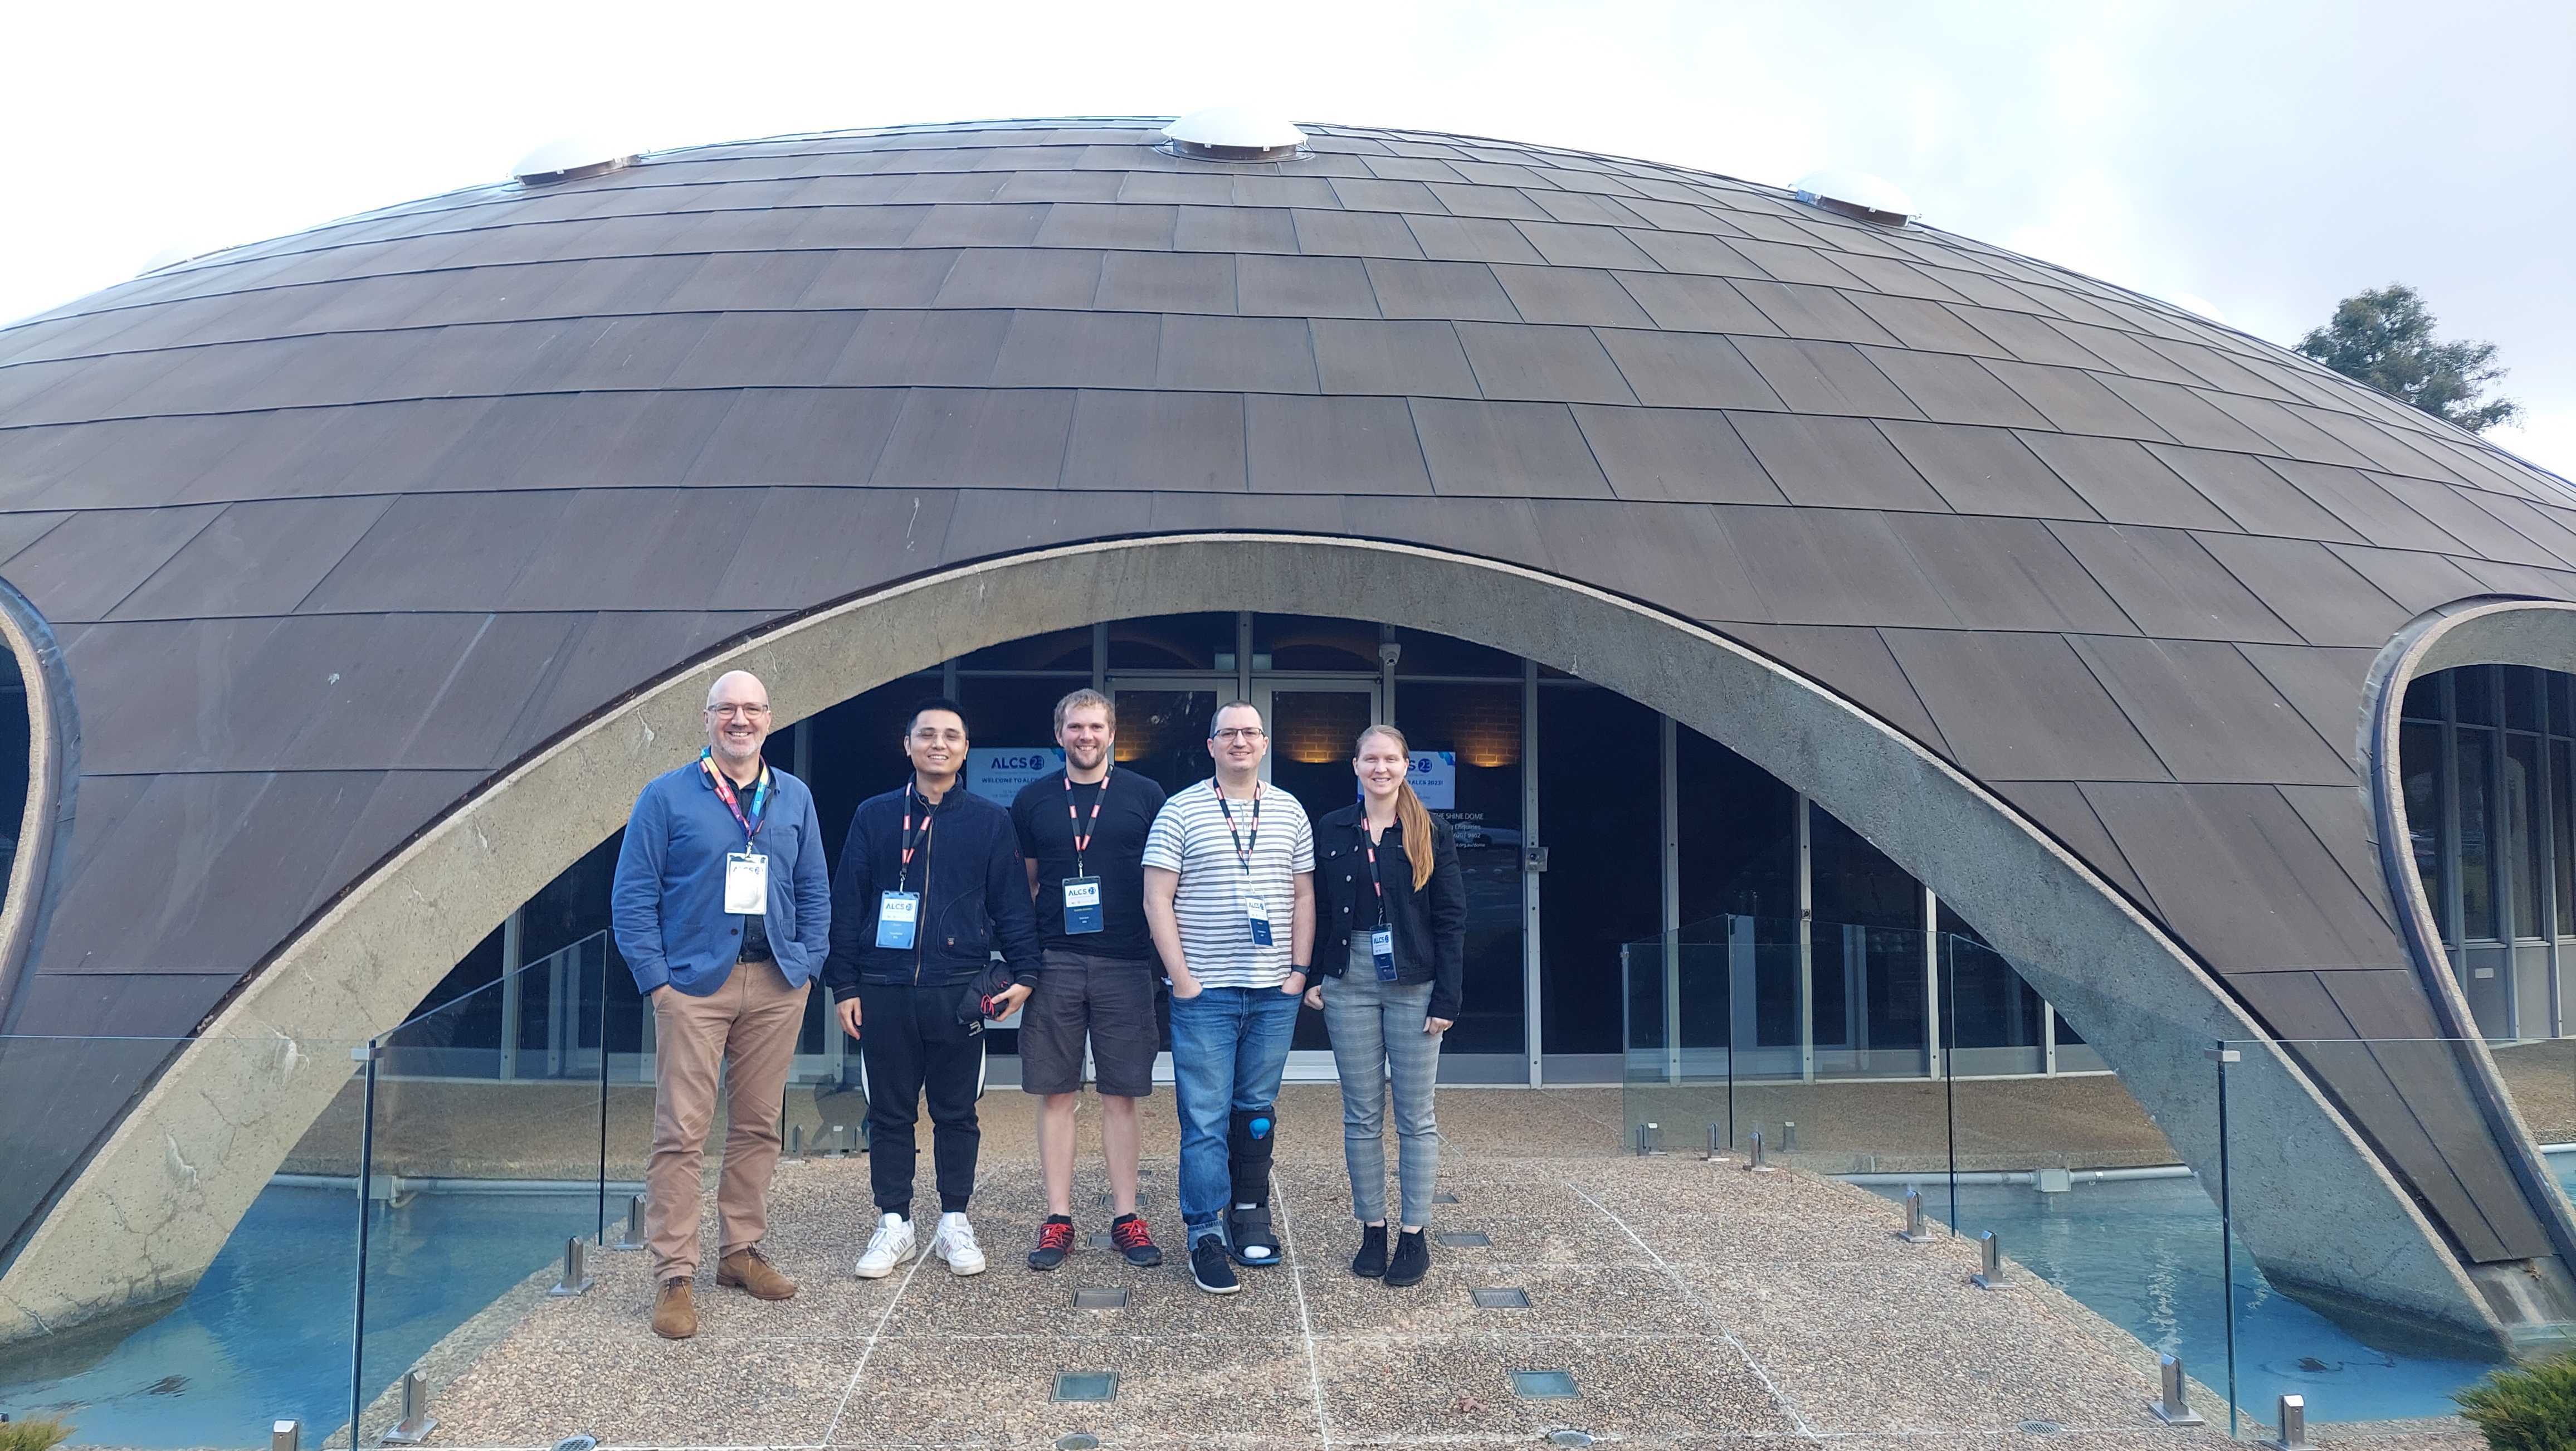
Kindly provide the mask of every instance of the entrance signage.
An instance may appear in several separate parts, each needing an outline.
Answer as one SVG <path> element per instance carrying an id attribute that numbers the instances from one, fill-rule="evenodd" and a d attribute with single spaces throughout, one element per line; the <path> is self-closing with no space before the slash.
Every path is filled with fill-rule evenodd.
<path id="1" fill-rule="evenodd" d="M 1063 766 L 1065 759 L 1062 749 L 1051 747 L 1031 747 L 969 748 L 965 773 L 967 788 L 975 794 L 1008 808 L 1025 785 Z"/>
<path id="2" fill-rule="evenodd" d="M 1426 808 L 1438 811 L 1455 810 L 1457 759 L 1455 751 L 1413 751 L 1411 755 L 1410 783 Z"/>

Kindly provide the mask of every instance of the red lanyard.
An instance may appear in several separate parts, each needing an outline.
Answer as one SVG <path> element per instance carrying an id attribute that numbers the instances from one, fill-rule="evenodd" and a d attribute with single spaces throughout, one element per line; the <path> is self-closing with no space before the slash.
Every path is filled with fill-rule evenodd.
<path id="1" fill-rule="evenodd" d="M 901 866 L 898 890 L 908 889 L 908 869 L 917 849 L 925 849 L 934 824 L 933 813 L 936 808 L 925 800 L 922 804 L 923 815 L 921 832 L 918 838 L 913 836 L 911 806 L 917 795 L 914 790 L 908 789 L 906 795 L 906 808 L 902 829 Z"/>
<path id="2" fill-rule="evenodd" d="M 1220 803 L 1241 869 L 1248 877 L 1252 853 L 1257 847 L 1260 818 L 1261 786 L 1257 781 L 1251 807 L 1251 833 L 1249 841 L 1236 831 L 1229 801 L 1224 795 L 1220 783 L 1212 777 L 1211 787 Z"/>
<path id="3" fill-rule="evenodd" d="M 769 774 L 764 764 L 754 790 L 748 816 L 740 804 L 734 787 L 708 755 L 702 754 L 700 763 L 710 777 L 715 793 L 746 832 L 746 847 L 753 842 L 762 823 L 769 786 Z"/>
<path id="4" fill-rule="evenodd" d="M 1083 822 L 1072 801 L 1074 783 L 1068 771 L 1065 778 L 1069 819 L 1075 823 L 1073 842 L 1077 855 L 1077 876 L 1084 875 L 1083 863 L 1088 844 L 1096 831 L 1096 824 L 1106 792 L 1108 773 L 1103 773 L 1087 824 Z"/>
<path id="5" fill-rule="evenodd" d="M 1387 922 L 1387 917 L 1382 875 L 1379 871 L 1367 818 L 1364 809 L 1358 825 L 1377 898 L 1377 925 L 1384 926 Z"/>

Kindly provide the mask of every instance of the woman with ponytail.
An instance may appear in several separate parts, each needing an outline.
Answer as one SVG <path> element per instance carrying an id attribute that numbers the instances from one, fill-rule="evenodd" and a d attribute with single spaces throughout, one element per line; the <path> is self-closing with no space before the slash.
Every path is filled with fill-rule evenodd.
<path id="1" fill-rule="evenodd" d="M 1316 828 L 1318 905 L 1315 981 L 1305 1000 L 1325 1013 L 1343 1097 L 1346 1159 L 1362 1241 L 1351 1272 L 1401 1288 L 1419 1283 L 1430 1264 L 1425 1231 L 1439 1162 L 1433 1097 L 1441 1036 L 1459 1014 L 1466 915 L 1463 881 L 1450 828 L 1430 815 L 1409 783 L 1411 757 L 1405 737 L 1391 725 L 1374 725 L 1359 736 L 1353 762 L 1360 800 L 1322 818 Z M 1399 1147 L 1400 1233 L 1389 1252 L 1383 1128 L 1390 1085 Z"/>

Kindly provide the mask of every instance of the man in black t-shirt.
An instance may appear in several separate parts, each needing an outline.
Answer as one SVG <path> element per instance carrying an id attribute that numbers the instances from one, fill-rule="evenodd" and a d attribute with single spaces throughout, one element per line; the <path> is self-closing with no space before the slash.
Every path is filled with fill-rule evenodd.
<path id="1" fill-rule="evenodd" d="M 1088 1033 L 1102 1107 L 1104 1152 L 1114 1200 L 1113 1242 L 1129 1263 L 1158 1265 L 1162 1257 L 1136 1210 L 1138 1157 L 1137 1100 L 1150 1095 L 1158 1038 L 1153 998 L 1160 975 L 1142 905 L 1142 853 L 1166 793 L 1150 778 L 1113 769 L 1114 706 L 1097 691 L 1082 689 L 1063 698 L 1054 711 L 1056 737 L 1068 765 L 1023 787 L 1011 812 L 1035 901 L 1045 964 L 1022 1021 L 1018 1040 L 1024 1092 L 1040 1096 L 1038 1139 L 1048 1213 L 1028 1261 L 1032 1270 L 1052 1270 L 1070 1253 L 1076 1241 L 1070 1211 L 1076 1135 L 1075 1116 Z"/>

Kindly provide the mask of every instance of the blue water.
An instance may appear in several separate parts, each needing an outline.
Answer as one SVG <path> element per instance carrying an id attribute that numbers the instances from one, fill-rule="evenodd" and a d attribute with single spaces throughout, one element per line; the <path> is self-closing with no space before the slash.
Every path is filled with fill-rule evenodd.
<path id="1" fill-rule="evenodd" d="M 350 1406 L 355 1218 L 354 1191 L 272 1186 L 259 1197 L 197 1286 L 170 1313 L 129 1333 L 0 1357 L 0 1409 L 18 1419 L 58 1415 L 76 1430 L 71 1444 L 149 1447 L 264 1445 L 274 1419 L 298 1417 L 312 1446 L 347 1421 Z M 561 1253 L 565 1238 L 596 1229 L 597 1198 L 578 1194 L 420 1196 L 400 1207 L 378 1207 L 372 1220 L 367 1320 L 368 1398 L 378 1394 L 440 1339 Z"/>
<path id="2" fill-rule="evenodd" d="M 2178 1355 L 2195 1378 L 2225 1393 L 2229 1361 L 2218 1211 L 2196 1179 L 2178 1178 L 2083 1184 L 2058 1195 L 2016 1185 L 1961 1185 L 1957 1223 L 1964 1235 L 1993 1231 L 2008 1255 L 2156 1351 Z M 2457 1410 L 2449 1397 L 2494 1369 L 2494 1362 L 2456 1358 L 2456 1348 L 2398 1332 L 2365 1340 L 2271 1287 L 2240 1247 L 2234 1257 L 2236 1402 L 2260 1415 L 2285 1392 L 2304 1395 L 2311 1421 L 2360 1421 L 2444 1415 Z M 1947 1215 L 1947 1188 L 1937 1180 L 1922 1185 L 1927 1215 Z M 2576 1153 L 2552 1156 L 2562 1183 L 2576 1195 Z M 1877 1186 L 1891 1198 L 1902 1198 L 1903 1187 Z"/>

